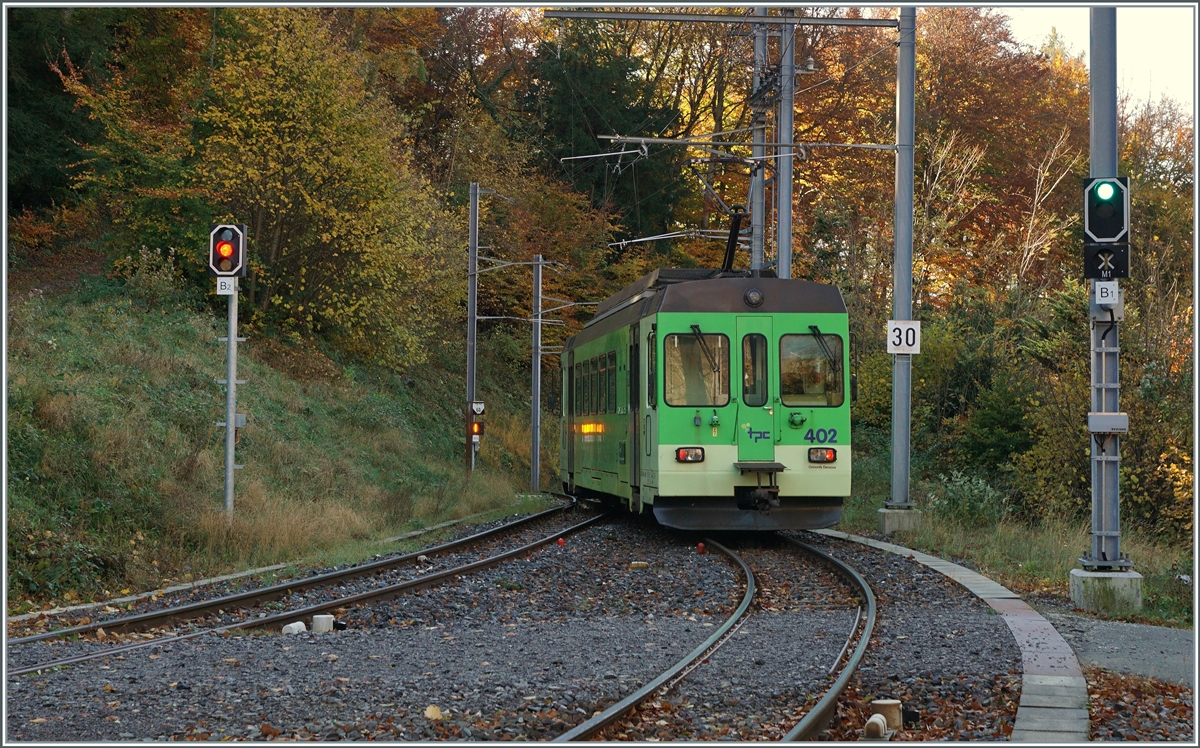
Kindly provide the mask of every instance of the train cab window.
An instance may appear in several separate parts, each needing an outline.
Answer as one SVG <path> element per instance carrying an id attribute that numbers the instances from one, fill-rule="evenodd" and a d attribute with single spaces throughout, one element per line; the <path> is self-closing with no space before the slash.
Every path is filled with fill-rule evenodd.
<path id="1" fill-rule="evenodd" d="M 617 410 L 616 395 L 617 373 L 616 355 L 615 351 L 611 351 L 607 354 L 608 358 L 608 368 L 609 374 L 608 379 L 607 396 L 608 404 L 607 411 L 614 414 Z"/>
<path id="2" fill-rule="evenodd" d="M 761 407 L 767 403 L 768 395 L 767 373 L 768 369 L 767 356 L 767 341 L 764 335 L 758 334 L 749 334 L 743 337 L 742 346 L 743 359 L 742 364 L 743 390 L 742 397 L 745 405 L 753 407 Z"/>
<path id="3" fill-rule="evenodd" d="M 692 332 L 671 334 L 664 337 L 664 400 L 669 405 L 678 407 L 721 406 L 728 404 L 730 397 L 729 374 L 730 361 L 728 339 L 726 335 L 698 332 L 698 328 Z"/>
<path id="4" fill-rule="evenodd" d="M 843 353 L 843 342 L 841 336 L 829 334 L 782 335 L 780 343 L 780 376 L 781 398 L 784 405 L 793 406 L 833 407 L 843 405 L 844 393 L 842 369 Z"/>
<path id="5" fill-rule="evenodd" d="M 608 378 L 607 357 L 604 355 L 599 355 L 598 395 L 597 412 L 602 414 L 607 412 L 607 399 L 606 395 Z"/>
<path id="6" fill-rule="evenodd" d="M 657 356 L 656 343 L 656 332 L 650 332 L 647 337 L 647 386 L 646 390 L 647 400 L 647 405 L 652 409 L 656 409 L 657 401 L 657 393 L 656 386 L 657 382 L 656 373 Z"/>

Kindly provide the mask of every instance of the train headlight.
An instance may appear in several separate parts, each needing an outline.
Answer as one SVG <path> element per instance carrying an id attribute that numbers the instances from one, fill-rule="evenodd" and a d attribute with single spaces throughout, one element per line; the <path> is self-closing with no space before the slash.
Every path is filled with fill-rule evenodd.
<path id="1" fill-rule="evenodd" d="M 808 460 L 812 463 L 831 463 L 836 461 L 836 450 L 831 448 L 810 448 L 808 454 Z"/>
<path id="2" fill-rule="evenodd" d="M 691 463 L 703 462 L 704 458 L 704 449 L 701 447 L 685 447 L 681 448 L 677 448 L 675 452 L 676 462 Z"/>
<path id="3" fill-rule="evenodd" d="M 744 295 L 744 300 L 747 305 L 754 308 L 760 307 L 764 300 L 763 294 L 758 288 L 753 288 L 746 291 Z"/>

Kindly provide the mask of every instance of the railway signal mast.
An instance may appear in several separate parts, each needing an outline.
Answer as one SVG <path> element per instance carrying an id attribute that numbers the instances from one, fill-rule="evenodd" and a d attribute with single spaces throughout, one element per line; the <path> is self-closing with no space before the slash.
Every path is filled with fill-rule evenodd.
<path id="1" fill-rule="evenodd" d="M 210 246 L 208 256 L 208 267 L 210 274 L 216 277 L 217 294 L 228 296 L 228 322 L 227 337 L 217 340 L 227 342 L 227 377 L 216 381 L 227 385 L 226 420 L 215 425 L 226 427 L 225 472 L 225 506 L 228 520 L 232 522 L 234 497 L 234 471 L 243 466 L 235 464 L 235 447 L 237 440 L 237 429 L 245 427 L 245 415 L 236 413 L 236 386 L 245 382 L 236 378 L 237 364 L 237 343 L 246 339 L 236 337 L 238 306 L 238 277 L 245 277 L 247 270 L 247 227 L 240 224 L 221 224 L 210 228 Z"/>
<path id="2" fill-rule="evenodd" d="M 1123 296 L 1117 280 L 1129 276 L 1130 196 L 1128 177 L 1117 176 L 1116 8 L 1091 8 L 1090 114 L 1091 178 L 1084 183 L 1084 267 L 1090 288 L 1091 398 L 1088 427 L 1091 444 L 1092 510 L 1092 539 L 1089 553 L 1078 560 L 1083 568 L 1070 571 L 1070 596 L 1077 607 L 1095 611 L 1115 612 L 1120 609 L 1141 609 L 1141 575 L 1131 569 L 1133 564 L 1120 549 L 1119 474 L 1121 434 L 1128 433 L 1128 414 L 1119 411 L 1119 360 L 1118 327 L 1124 316 Z"/>

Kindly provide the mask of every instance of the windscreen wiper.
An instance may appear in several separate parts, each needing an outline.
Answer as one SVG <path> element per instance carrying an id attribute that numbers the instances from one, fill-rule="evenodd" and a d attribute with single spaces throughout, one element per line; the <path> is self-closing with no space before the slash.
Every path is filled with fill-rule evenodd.
<path id="1" fill-rule="evenodd" d="M 841 362 L 833 354 L 825 339 L 824 335 L 819 329 L 817 325 L 810 325 L 810 330 L 812 330 L 820 348 L 827 359 L 835 376 L 840 382 L 841 368 Z"/>
<path id="2" fill-rule="evenodd" d="M 704 339 L 699 325 L 693 324 L 690 327 L 703 352 L 710 364 L 714 373 L 719 372 L 719 363 L 708 347 Z"/>

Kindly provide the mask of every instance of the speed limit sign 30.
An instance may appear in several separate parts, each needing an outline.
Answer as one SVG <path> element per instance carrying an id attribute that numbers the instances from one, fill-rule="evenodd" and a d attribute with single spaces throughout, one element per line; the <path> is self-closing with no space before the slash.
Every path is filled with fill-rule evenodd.
<path id="1" fill-rule="evenodd" d="M 887 353 L 892 354 L 919 354 L 921 338 L 920 321 L 908 320 L 889 320 L 887 324 Z"/>

